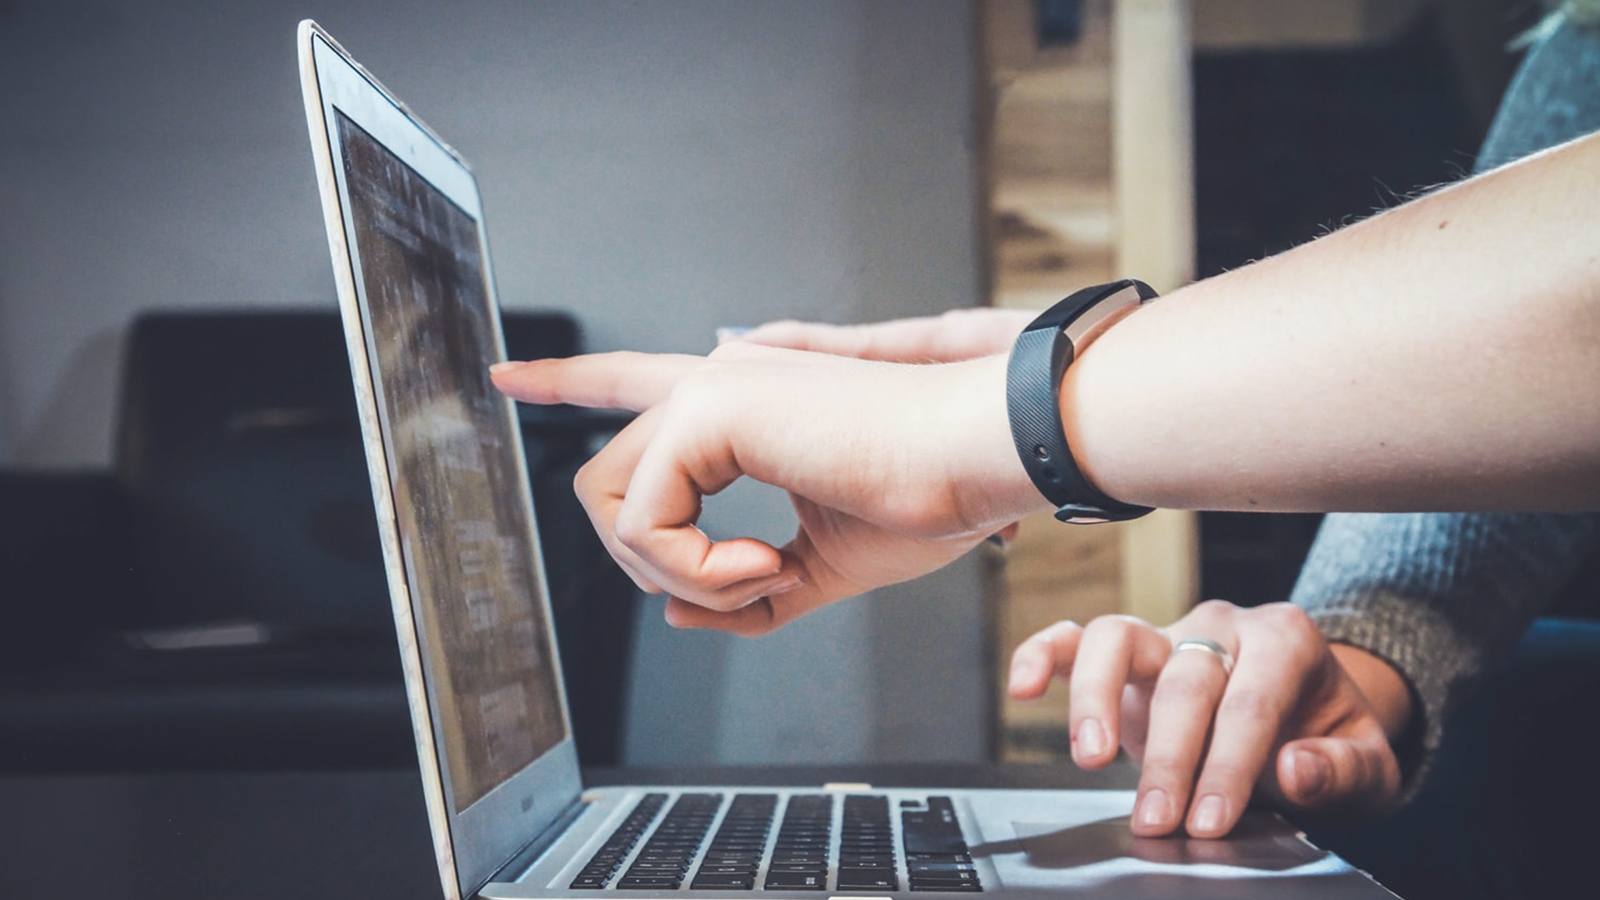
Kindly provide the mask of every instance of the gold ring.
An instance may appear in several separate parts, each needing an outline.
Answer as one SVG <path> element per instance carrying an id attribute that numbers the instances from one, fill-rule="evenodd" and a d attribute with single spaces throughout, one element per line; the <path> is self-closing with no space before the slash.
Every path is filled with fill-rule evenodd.
<path id="1" fill-rule="evenodd" d="M 1234 666 L 1234 658 L 1224 647 L 1214 640 L 1203 638 L 1190 638 L 1181 641 L 1174 646 L 1169 660 L 1185 650 L 1195 650 L 1202 651 L 1212 656 L 1222 665 L 1225 677 L 1231 676 Z"/>

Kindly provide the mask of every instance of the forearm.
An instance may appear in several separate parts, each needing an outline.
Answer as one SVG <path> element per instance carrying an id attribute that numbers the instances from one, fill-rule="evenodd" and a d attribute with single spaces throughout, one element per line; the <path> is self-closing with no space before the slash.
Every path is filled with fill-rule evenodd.
<path id="1" fill-rule="evenodd" d="M 1108 331 L 1070 367 L 1062 388 L 1062 410 L 1070 444 L 1088 476 L 1112 496 L 1127 502 L 1182 508 L 1255 510 L 1593 508 L 1600 499 L 1600 262 L 1592 244 L 1593 210 L 1600 207 L 1600 136 L 1593 136 L 1432 194 L 1262 262 L 1189 286 L 1149 305 Z"/>

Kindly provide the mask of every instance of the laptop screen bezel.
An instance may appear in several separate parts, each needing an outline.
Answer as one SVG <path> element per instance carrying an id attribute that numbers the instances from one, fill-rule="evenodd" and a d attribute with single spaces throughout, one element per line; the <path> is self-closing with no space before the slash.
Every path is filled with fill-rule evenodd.
<path id="1" fill-rule="evenodd" d="M 559 819 L 583 790 L 553 632 L 546 630 L 546 649 L 555 665 L 564 736 L 554 747 L 457 813 L 446 758 L 446 745 L 428 667 L 427 639 L 406 573 L 389 460 L 393 446 L 385 432 L 371 352 L 373 344 L 352 221 L 348 218 L 349 198 L 340 160 L 337 110 L 421 176 L 475 221 L 495 344 L 504 353 L 481 200 L 475 178 L 462 158 L 346 53 L 326 32 L 309 20 L 300 25 L 301 78 L 364 440 L 385 565 L 392 599 L 427 808 L 443 885 L 449 897 L 470 896 L 513 856 Z M 536 528 L 519 431 L 510 401 L 505 403 L 521 483 L 506 487 L 520 496 L 530 528 Z M 553 622 L 541 561 L 536 560 L 537 599 L 547 623 Z M 529 534 L 531 554 L 540 552 L 535 534 Z"/>

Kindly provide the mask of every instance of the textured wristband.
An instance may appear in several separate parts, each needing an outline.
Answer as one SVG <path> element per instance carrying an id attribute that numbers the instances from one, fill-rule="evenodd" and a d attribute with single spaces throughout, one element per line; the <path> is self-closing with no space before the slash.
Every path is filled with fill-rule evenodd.
<path id="1" fill-rule="evenodd" d="M 1140 281 L 1128 279 L 1079 290 L 1043 312 L 1022 332 L 1012 349 L 1007 368 L 1007 402 L 1013 440 L 1023 465 L 1036 487 L 1057 508 L 1056 517 L 1064 522 L 1083 524 L 1128 520 L 1150 512 L 1152 508 L 1117 502 L 1090 484 L 1079 469 L 1066 442 L 1059 404 L 1059 387 L 1066 368 L 1087 343 L 1110 318 L 1157 296 L 1154 290 Z"/>

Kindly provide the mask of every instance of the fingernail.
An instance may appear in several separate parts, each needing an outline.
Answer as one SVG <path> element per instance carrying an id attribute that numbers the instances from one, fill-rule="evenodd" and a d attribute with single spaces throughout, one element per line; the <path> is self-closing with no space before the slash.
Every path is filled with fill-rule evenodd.
<path id="1" fill-rule="evenodd" d="M 1214 833 L 1220 831 L 1223 827 L 1223 823 L 1227 808 L 1226 802 L 1222 796 L 1215 794 L 1207 794 L 1201 798 L 1194 811 L 1192 824 L 1195 831 L 1203 833 Z"/>
<path id="2" fill-rule="evenodd" d="M 1084 759 L 1098 758 L 1104 751 L 1106 744 L 1106 734 L 1104 728 L 1096 718 L 1087 718 L 1081 722 L 1073 742 L 1079 758 Z"/>
<path id="3" fill-rule="evenodd" d="M 493 364 L 488 368 L 492 372 L 501 372 L 520 367 L 524 365 L 525 361 L 513 361 L 509 360 L 498 362 Z"/>
<path id="4" fill-rule="evenodd" d="M 1298 750 L 1291 753 L 1290 760 L 1292 775 L 1302 799 L 1310 799 L 1321 795 L 1326 788 L 1330 777 L 1329 767 L 1326 759 L 1319 754 L 1308 750 Z"/>
<path id="5" fill-rule="evenodd" d="M 1135 823 L 1144 826 L 1157 827 L 1167 825 L 1171 818 L 1171 802 L 1164 790 L 1157 788 L 1149 791 L 1140 799 L 1135 814 Z"/>
<path id="6" fill-rule="evenodd" d="M 763 596 L 771 596 L 785 593 L 799 588 L 804 586 L 804 581 L 799 576 L 788 576 L 773 583 L 768 589 L 763 592 Z"/>
<path id="7" fill-rule="evenodd" d="M 1033 682 L 1037 677 L 1039 666 L 1036 660 L 1031 657 L 1025 655 L 1013 657 L 1008 679 L 1010 686 L 1014 687 L 1023 682 Z"/>
<path id="8" fill-rule="evenodd" d="M 716 340 L 719 345 L 739 338 L 749 333 L 752 329 L 747 326 L 729 326 L 717 328 L 715 332 Z"/>

